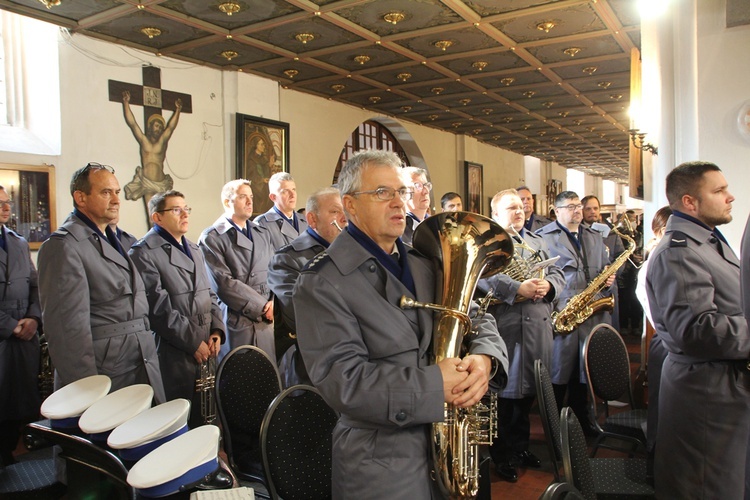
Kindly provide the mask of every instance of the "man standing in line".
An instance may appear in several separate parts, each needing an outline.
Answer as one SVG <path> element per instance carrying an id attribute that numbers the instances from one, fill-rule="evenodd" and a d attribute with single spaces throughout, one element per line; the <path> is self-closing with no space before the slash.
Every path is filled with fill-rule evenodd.
<path id="1" fill-rule="evenodd" d="M 525 219 L 524 226 L 527 231 L 534 232 L 553 221 L 545 217 L 534 213 L 534 199 L 530 189 L 526 186 L 521 186 L 516 189 L 523 204 L 524 214 Z"/>
<path id="2" fill-rule="evenodd" d="M 564 276 L 560 269 L 554 264 L 546 268 L 544 277 L 515 275 L 511 277 L 511 269 L 479 281 L 478 289 L 483 297 L 492 288 L 494 301 L 488 310 L 502 327 L 499 331 L 508 349 L 509 363 L 508 384 L 500 393 L 498 404 L 498 438 L 494 440 L 490 450 L 497 474 L 507 481 L 516 482 L 518 478 L 517 466 L 540 468 L 542 461 L 529 451 L 530 431 L 529 415 L 536 393 L 534 378 L 534 360 L 541 359 L 545 366 L 550 366 L 553 344 L 553 329 L 550 317 L 553 310 L 553 301 L 565 288 Z M 549 258 L 549 252 L 543 238 L 524 229 L 523 205 L 516 190 L 510 189 L 496 193 L 491 202 L 493 219 L 513 236 L 515 247 L 515 259 L 525 260 L 529 265 Z"/>
<path id="3" fill-rule="evenodd" d="M 29 246 L 26 240 L 6 226 L 11 216 L 13 204 L 4 187 L 0 185 L 0 276 L 5 277 L 0 296 L 0 466 L 15 463 L 12 453 L 17 447 L 21 425 L 38 418 L 41 401 L 38 386 L 40 346 L 37 330 L 41 320 L 41 310 L 39 302 L 37 273 L 30 256 Z"/>
<path id="4" fill-rule="evenodd" d="M 188 230 L 190 211 L 181 192 L 173 190 L 155 194 L 149 202 L 149 212 L 154 225 L 145 236 L 132 247 L 129 253 L 144 281 L 150 309 L 149 317 L 153 329 L 160 339 L 158 352 L 167 401 L 182 398 L 192 401 L 191 407 L 190 426 L 194 427 L 204 423 L 201 414 L 200 394 L 195 391 L 195 383 L 200 375 L 200 365 L 218 354 L 224 335 L 220 309 L 210 286 L 203 257 L 197 245 L 184 238 Z"/>
<path id="5" fill-rule="evenodd" d="M 297 349 L 295 340 L 297 333 L 292 295 L 295 283 L 302 269 L 313 257 L 326 249 L 335 240 L 347 223 L 345 218 L 339 190 L 333 187 L 327 187 L 317 191 L 308 198 L 306 205 L 307 230 L 289 244 L 278 250 L 271 260 L 268 273 L 268 284 L 275 297 L 275 306 L 274 333 L 281 374 L 285 387 L 297 384 L 311 384 L 308 375 Z"/>
<path id="6" fill-rule="evenodd" d="M 419 224 L 426 218 L 430 203 L 430 194 L 432 187 L 432 183 L 427 181 L 427 173 L 425 169 L 411 166 L 407 166 L 402 168 L 402 174 L 404 177 L 407 188 L 413 191 L 413 195 L 407 202 L 407 216 L 405 230 L 401 238 L 404 243 L 411 245 L 414 231 Z"/>
<path id="7" fill-rule="evenodd" d="M 662 368 L 655 456 L 655 484 L 657 498 L 705 498 L 742 499 L 745 493 L 746 467 L 750 429 L 750 373 L 747 366 L 750 355 L 750 334 L 743 310 L 740 282 L 740 263 L 717 226 L 730 222 L 733 198 L 720 168 L 712 163 L 698 161 L 680 164 L 666 176 L 666 194 L 673 213 L 668 220 L 665 235 L 650 256 L 646 283 L 648 300 L 655 328 L 667 352 Z"/>
<path id="8" fill-rule="evenodd" d="M 342 414 L 333 432 L 332 495 L 334 499 L 439 498 L 436 483 L 431 479 L 428 436 L 430 423 L 444 421 L 444 402 L 461 407 L 473 406 L 484 395 L 495 372 L 500 386 L 504 385 L 508 355 L 490 314 L 473 322 L 478 333 L 470 339 L 466 358 L 448 358 L 429 366 L 434 313 L 425 309 L 403 310 L 398 305 L 403 294 L 422 302 L 434 302 L 436 271 L 431 262 L 401 242 L 406 216 L 406 201 L 412 194 L 401 174 L 400 159 L 392 152 L 368 150 L 353 154 L 342 170 L 338 180 L 349 225 L 325 251 L 313 259 L 300 274 L 293 294 L 296 322 L 306 328 L 297 340 L 311 379 L 329 405 Z"/>
<path id="9" fill-rule="evenodd" d="M 274 251 L 289 243 L 307 229 L 307 222 L 295 213 L 297 198 L 296 184 L 291 175 L 285 172 L 280 172 L 273 175 L 268 182 L 269 192 L 269 197 L 274 203 L 273 207 L 267 212 L 257 217 L 253 222 L 268 229 L 272 246 Z"/>
<path id="10" fill-rule="evenodd" d="M 272 359 L 276 359 L 272 323 L 274 315 L 273 301 L 267 283 L 268 265 L 274 251 L 269 238 L 269 231 L 250 220 L 253 212 L 253 197 L 250 180 L 238 179 L 229 182 L 222 188 L 220 198 L 225 212 L 210 227 L 204 230 L 199 239 L 199 246 L 202 250 L 213 289 L 220 299 L 229 340 L 227 349 L 222 351 L 221 356 L 241 345 L 254 345 L 265 351 Z"/>
<path id="11" fill-rule="evenodd" d="M 446 192 L 441 199 L 441 207 L 443 212 L 463 211 L 463 205 L 461 196 L 457 193 L 453 192 Z"/>
<path id="12" fill-rule="evenodd" d="M 98 374 L 108 375 L 112 380 L 112 391 L 138 383 L 147 383 L 153 386 L 156 403 L 165 402 L 164 391 L 154 339 L 148 319 L 148 303 L 142 279 L 109 224 L 118 218 L 120 205 L 120 188 L 111 166 L 90 163 L 73 173 L 70 189 L 74 204 L 73 214 L 42 246 L 38 254 L 39 276 L 39 290 L 43 320 L 51 358 L 56 370 L 55 384 L 58 388 L 85 377 Z"/>
<path id="13" fill-rule="evenodd" d="M 603 239 L 600 234 L 581 224 L 583 207 L 577 194 L 571 191 L 562 191 L 555 199 L 556 222 L 546 225 L 535 233 L 544 238 L 551 255 L 560 257 L 557 263 L 564 273 L 566 286 L 558 297 L 557 310 L 562 310 L 571 298 L 582 292 L 611 262 Z M 596 433 L 590 420 L 587 403 L 587 393 L 585 369 L 582 353 L 583 344 L 594 326 L 602 322 L 611 323 L 611 315 L 607 312 L 597 312 L 568 334 L 556 335 L 554 339 L 553 356 L 550 369 L 558 410 L 562 408 L 566 392 L 568 396 L 568 405 L 572 408 L 583 427 L 585 432 L 589 434 Z M 616 276 L 612 275 L 606 280 L 606 287 L 611 288 Z"/>

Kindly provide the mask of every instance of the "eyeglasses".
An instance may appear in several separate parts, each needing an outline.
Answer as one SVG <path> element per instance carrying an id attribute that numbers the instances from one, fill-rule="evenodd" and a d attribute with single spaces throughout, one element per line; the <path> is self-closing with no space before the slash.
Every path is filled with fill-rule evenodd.
<path id="1" fill-rule="evenodd" d="M 431 191 L 432 187 L 433 186 L 431 182 L 422 183 L 420 182 L 415 182 L 414 181 L 413 186 L 416 191 L 420 191 L 424 188 L 427 192 Z"/>
<path id="2" fill-rule="evenodd" d="M 580 204 L 568 204 L 570 205 L 562 206 L 556 206 L 556 208 L 565 209 L 572 211 L 578 210 L 582 210 L 584 205 Z"/>
<path id="3" fill-rule="evenodd" d="M 192 211 L 192 208 L 188 207 L 172 207 L 174 208 L 170 208 L 162 210 L 156 211 L 159 213 L 170 212 L 176 216 L 180 217 L 183 212 L 189 215 Z"/>
<path id="4" fill-rule="evenodd" d="M 413 191 L 406 188 L 395 189 L 386 187 L 381 187 L 374 190 L 354 192 L 350 194 L 354 196 L 361 194 L 375 194 L 379 201 L 390 201 L 394 199 L 397 193 L 404 202 L 413 198 Z"/>
<path id="5" fill-rule="evenodd" d="M 75 173 L 72 179 L 72 185 L 82 176 L 90 171 L 105 170 L 111 173 L 111 174 L 115 174 L 115 170 L 111 166 L 98 163 L 94 162 L 89 162 L 86 166 L 79 170 Z"/>
<path id="6" fill-rule="evenodd" d="M 12 209 L 14 205 L 14 202 L 11 200 L 0 200 L 0 208 L 8 207 Z"/>

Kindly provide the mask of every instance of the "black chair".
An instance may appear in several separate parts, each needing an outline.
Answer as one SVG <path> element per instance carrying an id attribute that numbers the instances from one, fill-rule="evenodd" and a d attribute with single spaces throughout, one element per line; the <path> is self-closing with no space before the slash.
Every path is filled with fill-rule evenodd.
<path id="1" fill-rule="evenodd" d="M 594 327 L 584 344 L 583 353 L 591 399 L 591 410 L 594 422 L 600 432 L 593 446 L 592 457 L 600 447 L 626 451 L 631 454 L 641 448 L 645 454 L 646 448 L 646 429 L 648 413 L 646 409 L 634 409 L 629 358 L 626 346 L 618 332 L 611 325 L 602 323 Z M 609 401 L 624 401 L 628 405 L 628 409 L 609 414 Z M 614 444 L 605 444 L 609 438 L 630 443 L 630 447 L 625 448 Z M 599 411 L 598 399 L 603 401 L 604 424 L 600 424 L 598 419 Z"/>
<path id="2" fill-rule="evenodd" d="M 560 437 L 560 424 L 553 387 L 549 373 L 541 360 L 536 360 L 534 364 L 535 382 L 537 394 L 537 400 L 542 424 L 548 447 L 550 458 L 552 462 L 554 477 L 555 482 L 561 482 L 560 470 L 562 467 L 562 455 Z"/>
<path id="3" fill-rule="evenodd" d="M 52 448 L 24 454 L 17 463 L 5 466 L 0 464 L 0 498 L 9 500 L 54 499 L 60 498 L 65 493 L 66 489 L 64 485 L 56 480 L 54 461 L 52 457 Z"/>
<path id="4" fill-rule="evenodd" d="M 328 406 L 315 388 L 303 385 L 296 385 L 285 390 L 275 398 L 264 417 L 261 429 L 261 442 L 264 468 L 268 489 L 272 499 L 297 500 L 314 500 L 331 498 L 332 446 L 332 431 L 338 419 L 338 414 Z"/>
<path id="5" fill-rule="evenodd" d="M 29 424 L 26 429 L 30 435 L 40 438 L 60 447 L 59 458 L 65 461 L 66 467 L 67 489 L 67 498 L 102 498 L 122 500 L 136 500 L 136 491 L 126 482 L 128 470 L 118 457 L 84 438 L 55 430 L 43 421 Z"/>
<path id="6" fill-rule="evenodd" d="M 593 459 L 589 457 L 585 438 L 580 424 L 570 408 L 566 407 L 561 411 L 560 420 L 563 464 L 567 482 L 571 483 L 583 496 L 587 500 L 610 498 L 654 498 L 654 490 L 647 481 L 646 470 L 646 460 L 639 458 L 603 458 Z"/>
<path id="7" fill-rule="evenodd" d="M 282 389 L 280 376 L 275 362 L 262 350 L 253 346 L 247 345 L 235 348 L 224 357 L 217 370 L 216 379 L 216 396 L 217 408 L 223 431 L 224 447 L 231 468 L 240 480 L 266 484 L 263 468 L 260 441 L 260 429 L 263 418 L 271 403 Z"/>
<path id="8" fill-rule="evenodd" d="M 582 494 L 572 485 L 566 482 L 557 482 L 550 484 L 539 498 L 539 500 L 585 500 Z"/>

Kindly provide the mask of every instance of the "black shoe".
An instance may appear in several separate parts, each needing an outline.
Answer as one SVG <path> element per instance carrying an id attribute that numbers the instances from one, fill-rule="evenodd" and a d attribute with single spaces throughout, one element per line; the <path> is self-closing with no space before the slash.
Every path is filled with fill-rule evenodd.
<path id="1" fill-rule="evenodd" d="M 233 481 L 231 475 L 222 469 L 220 469 L 215 474 L 207 476 L 202 482 L 195 486 L 196 489 L 201 490 L 230 489 L 233 485 Z"/>
<path id="2" fill-rule="evenodd" d="M 515 454 L 514 459 L 518 464 L 524 467 L 541 468 L 541 462 L 539 458 L 529 451 L 525 449 L 525 451 Z"/>
<path id="3" fill-rule="evenodd" d="M 518 479 L 518 472 L 516 466 L 511 462 L 502 462 L 495 465 L 495 470 L 498 475 L 503 479 L 507 481 L 515 483 Z"/>

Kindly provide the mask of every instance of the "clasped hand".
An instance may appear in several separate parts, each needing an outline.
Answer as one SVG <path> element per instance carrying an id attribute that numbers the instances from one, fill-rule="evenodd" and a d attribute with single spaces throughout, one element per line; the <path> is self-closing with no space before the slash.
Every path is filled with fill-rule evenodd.
<path id="1" fill-rule="evenodd" d="M 486 393 L 488 389 L 491 366 L 491 359 L 485 355 L 468 355 L 462 359 L 456 358 L 447 358 L 438 363 L 443 379 L 445 402 L 461 407 L 469 407 L 475 405 Z"/>

